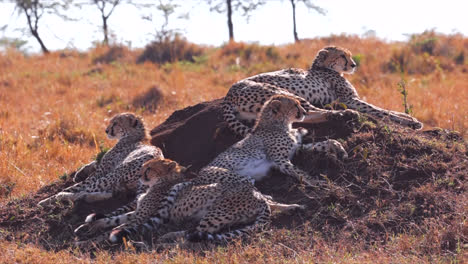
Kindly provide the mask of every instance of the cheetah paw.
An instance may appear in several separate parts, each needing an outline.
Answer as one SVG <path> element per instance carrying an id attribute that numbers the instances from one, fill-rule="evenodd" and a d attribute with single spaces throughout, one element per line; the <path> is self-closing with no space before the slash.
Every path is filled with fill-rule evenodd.
<path id="1" fill-rule="evenodd" d="M 96 222 L 86 223 L 85 223 L 81 225 L 74 230 L 75 235 L 78 237 L 87 237 L 91 236 L 95 234 L 101 229 L 102 229 L 102 222 L 100 221 L 94 221 Z"/>
<path id="2" fill-rule="evenodd" d="M 330 154 L 341 160 L 347 159 L 348 158 L 348 154 L 346 150 L 344 148 L 341 143 L 336 140 L 331 139 L 329 140 L 328 141 L 328 154 Z"/>
<path id="3" fill-rule="evenodd" d="M 343 122 L 355 120 L 358 120 L 360 116 L 359 112 L 356 111 L 351 109 L 345 109 L 347 110 L 337 111 L 332 111 L 332 112 L 328 119 L 331 121 L 336 121 Z"/>
<path id="4" fill-rule="evenodd" d="M 423 128 L 423 124 L 422 123 L 418 121 L 413 121 L 415 122 L 411 122 L 408 126 L 413 129 L 416 130 L 421 130 Z"/>

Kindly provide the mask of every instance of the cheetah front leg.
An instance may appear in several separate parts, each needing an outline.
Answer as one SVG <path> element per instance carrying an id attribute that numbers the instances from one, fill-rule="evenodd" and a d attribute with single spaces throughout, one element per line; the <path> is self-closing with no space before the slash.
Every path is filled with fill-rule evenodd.
<path id="1" fill-rule="evenodd" d="M 285 174 L 292 176 L 302 183 L 305 183 L 311 186 L 315 186 L 317 181 L 313 179 L 304 171 L 296 167 L 290 160 L 286 159 L 280 159 L 282 160 L 277 160 L 276 159 L 275 164 L 280 171 Z"/>
<path id="2" fill-rule="evenodd" d="M 120 215 L 105 218 L 101 218 L 90 222 L 86 222 L 74 230 L 75 235 L 80 236 L 78 237 L 90 236 L 101 230 L 108 228 L 115 227 L 127 223 L 132 220 L 135 216 L 135 212 L 134 211 Z"/>
<path id="3" fill-rule="evenodd" d="M 84 191 L 75 193 L 74 192 L 62 191 L 57 194 L 45 199 L 40 201 L 37 206 L 48 206 L 53 205 L 53 204 L 58 202 L 67 201 L 74 202 L 78 200 L 84 200 L 88 202 L 92 202 L 104 200 L 108 199 L 112 197 L 112 193 L 108 192 L 88 192 Z"/>
<path id="4" fill-rule="evenodd" d="M 109 240 L 113 243 L 117 243 L 122 241 L 123 237 L 127 237 L 131 234 L 136 233 L 138 227 L 150 218 L 152 212 L 156 211 L 156 207 L 152 210 L 148 207 L 152 206 L 149 204 L 141 209 L 137 209 L 137 211 L 128 213 L 123 215 L 111 218 L 111 225 L 116 226 L 111 232 L 109 236 Z"/>
<path id="5" fill-rule="evenodd" d="M 75 183 L 80 182 L 84 180 L 94 173 L 95 173 L 98 165 L 97 161 L 93 161 L 89 163 L 80 168 L 75 174 L 73 178 L 73 180 Z"/>
<path id="6" fill-rule="evenodd" d="M 402 125 L 407 126 L 413 129 L 418 130 L 422 129 L 423 124 L 415 118 L 403 113 L 387 110 L 378 107 L 357 98 L 352 98 L 344 102 L 348 107 L 359 111 L 363 113 L 366 113 L 381 119 L 387 117 L 392 121 Z"/>
<path id="7" fill-rule="evenodd" d="M 304 119 L 301 123 L 308 123 L 310 124 L 321 123 L 332 120 L 341 120 L 345 118 L 349 120 L 357 120 L 359 117 L 359 113 L 355 111 L 350 109 L 342 110 L 327 110 L 315 107 L 306 100 L 300 97 L 294 95 L 295 98 L 300 101 L 301 105 L 307 112 Z"/>
<path id="8" fill-rule="evenodd" d="M 259 196 L 263 196 L 263 198 L 271 209 L 272 210 L 276 210 L 282 213 L 284 212 L 288 212 L 299 209 L 301 210 L 305 209 L 305 206 L 304 205 L 292 204 L 285 204 L 277 202 L 272 199 L 272 197 L 267 197 L 269 196 L 264 195 L 257 191 L 255 191 L 255 194 Z"/>

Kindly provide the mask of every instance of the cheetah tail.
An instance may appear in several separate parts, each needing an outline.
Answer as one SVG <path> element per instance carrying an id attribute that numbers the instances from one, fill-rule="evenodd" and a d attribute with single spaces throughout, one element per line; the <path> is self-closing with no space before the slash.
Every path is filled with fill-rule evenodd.
<path id="1" fill-rule="evenodd" d="M 123 214 L 133 211 L 135 211 L 137 206 L 137 202 L 136 199 L 131 202 L 105 215 L 106 219 L 107 218 L 120 215 Z"/>
<path id="2" fill-rule="evenodd" d="M 236 116 L 236 112 L 237 112 L 234 108 L 231 103 L 225 100 L 222 104 L 223 110 L 223 117 L 228 126 L 234 133 L 244 137 L 250 132 L 251 132 L 251 128 L 250 128 L 238 120 Z"/>

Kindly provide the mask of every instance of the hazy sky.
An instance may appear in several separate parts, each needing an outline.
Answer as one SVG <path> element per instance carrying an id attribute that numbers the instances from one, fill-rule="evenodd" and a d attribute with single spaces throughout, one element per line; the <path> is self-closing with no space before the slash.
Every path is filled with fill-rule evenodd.
<path id="1" fill-rule="evenodd" d="M 325 17 L 312 10 L 307 10 L 300 2 L 297 7 L 297 21 L 299 38 L 310 38 L 344 33 L 361 35 L 373 29 L 378 37 L 388 40 L 406 40 L 406 34 L 419 33 L 430 28 L 446 34 L 461 33 L 468 37 L 467 0 L 447 0 L 443 1 L 425 0 L 395 0 L 389 1 L 373 0 L 315 0 L 315 4 L 327 10 Z M 240 41 L 258 42 L 262 44 L 285 44 L 293 41 L 292 26 L 292 12 L 289 0 L 267 0 L 267 4 L 252 12 L 249 20 L 237 14 L 233 16 L 235 40 Z M 47 47 L 52 50 L 73 47 L 83 50 L 89 48 L 93 41 L 102 39 L 100 14 L 93 5 L 81 9 L 75 8 L 69 10 L 67 14 L 80 20 L 75 22 L 65 22 L 57 17 L 45 14 L 41 21 L 39 31 Z M 200 44 L 219 45 L 227 41 L 228 33 L 226 15 L 210 11 L 206 1 L 200 0 L 174 1 L 180 5 L 178 12 L 170 17 L 169 24 L 170 28 L 178 28 L 192 42 Z M 163 20 L 162 13 L 154 9 L 139 10 L 129 4 L 122 4 L 116 8 L 109 20 L 109 27 L 115 35 L 116 42 L 131 43 L 132 47 L 142 47 L 152 39 L 156 28 L 159 28 Z M 39 47 L 34 39 L 26 37 L 18 30 L 26 25 L 24 16 L 15 14 L 13 3 L 1 2 L 0 7 L 0 26 L 9 25 L 0 36 L 26 38 L 31 51 L 38 51 Z M 151 14 L 155 22 L 143 21 L 140 14 Z M 189 12 L 189 19 L 177 19 L 178 15 Z M 149 0 L 140 2 L 158 2 Z"/>

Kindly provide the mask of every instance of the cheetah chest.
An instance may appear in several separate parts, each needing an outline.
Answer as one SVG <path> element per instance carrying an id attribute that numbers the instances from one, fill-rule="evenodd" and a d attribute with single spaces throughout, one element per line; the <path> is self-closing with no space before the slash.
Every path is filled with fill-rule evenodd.
<path id="1" fill-rule="evenodd" d="M 255 157 L 250 157 L 242 162 L 237 167 L 237 173 L 242 176 L 250 178 L 256 181 L 263 179 L 267 174 L 269 170 L 273 167 L 274 163 L 272 161 L 268 160 L 265 154 L 260 155 L 256 155 Z"/>

